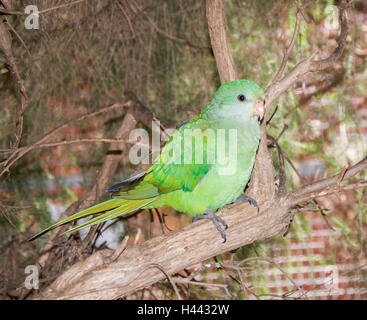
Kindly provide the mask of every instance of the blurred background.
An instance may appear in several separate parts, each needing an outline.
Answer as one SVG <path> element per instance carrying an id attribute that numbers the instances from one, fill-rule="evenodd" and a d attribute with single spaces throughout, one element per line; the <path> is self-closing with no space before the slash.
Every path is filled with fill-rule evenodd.
<path id="1" fill-rule="evenodd" d="M 39 29 L 24 28 L 25 16 L 17 15 L 6 16 L 11 29 L 13 54 L 29 100 L 24 116 L 24 129 L 21 146 L 30 145 L 55 127 L 81 115 L 124 100 L 124 90 L 130 90 L 159 118 L 174 126 L 197 115 L 209 102 L 220 84 L 208 34 L 205 12 L 205 0 L 87 0 L 39 15 Z M 194 272 L 193 279 L 208 284 L 180 286 L 182 297 L 189 299 L 292 299 L 302 296 L 288 277 L 292 277 L 312 299 L 358 299 L 367 297 L 367 250 L 366 243 L 367 215 L 367 190 L 358 189 L 324 197 L 303 207 L 299 206 L 289 234 L 260 241 L 181 271 L 183 275 Z M 334 69 L 311 78 L 305 77 L 279 98 L 272 108 L 274 114 L 267 132 L 277 138 L 286 156 L 287 188 L 291 189 L 340 172 L 346 166 L 354 164 L 367 155 L 367 0 L 353 2 L 350 14 L 350 27 L 346 50 Z M 37 260 L 49 235 L 30 243 L 24 241 L 27 237 L 56 221 L 62 212 L 92 186 L 109 145 L 98 143 L 81 143 L 33 150 L 17 161 L 0 179 L 0 294 L 4 299 L 19 299 L 11 292 L 24 282 L 24 268 Z M 226 0 L 226 11 L 234 58 L 241 77 L 254 80 L 264 88 L 275 75 L 293 33 L 297 8 L 294 1 Z M 305 11 L 308 22 L 302 19 L 299 35 L 288 63 L 287 70 L 318 49 L 328 55 L 335 47 L 340 28 L 335 10 L 336 0 L 312 1 Z M 116 248 L 125 235 L 130 235 L 130 243 L 138 243 L 191 222 L 189 216 L 167 209 L 156 212 L 147 212 L 114 222 L 98 239 L 88 254 L 102 248 Z M 14 141 L 15 123 L 18 100 L 17 83 L 1 58 L 0 63 L 0 162 L 5 159 Z M 127 110 L 122 108 L 72 123 L 55 135 L 49 142 L 91 137 L 113 137 Z M 169 283 L 163 281 L 126 298 L 131 299 L 170 299 L 176 296 Z M 57 264 L 41 272 L 41 286 L 45 286 L 72 263 L 60 254 Z M 41 10 L 69 3 L 61 0 L 11 1 L 14 9 L 22 12 L 29 3 Z M 112 183 L 120 181 L 138 169 L 129 162 L 128 152 L 124 152 Z M 247 260 L 245 271 L 238 272 L 225 266 L 251 257 L 268 257 L 271 261 Z M 276 169 L 278 165 L 277 151 L 271 148 Z M 354 179 L 360 180 L 364 173 Z"/>

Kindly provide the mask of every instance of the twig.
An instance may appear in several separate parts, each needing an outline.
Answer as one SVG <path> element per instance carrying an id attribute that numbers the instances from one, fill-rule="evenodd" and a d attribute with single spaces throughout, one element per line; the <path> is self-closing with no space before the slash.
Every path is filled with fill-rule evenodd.
<path id="1" fill-rule="evenodd" d="M 86 0 L 77 0 L 69 3 L 64 4 L 52 7 L 39 11 L 38 14 L 43 14 L 48 13 L 55 10 L 67 7 L 73 5 L 78 4 L 85 1 Z"/>
<path id="2" fill-rule="evenodd" d="M 287 48 L 282 60 L 281 66 L 280 66 L 278 71 L 271 82 L 270 81 L 270 85 L 273 83 L 277 82 L 283 73 L 285 69 L 288 60 L 292 52 L 292 50 L 296 42 L 297 38 L 299 34 L 300 25 L 301 19 L 300 19 L 302 14 L 301 13 L 300 9 L 297 9 L 296 18 L 296 22 L 292 38 L 290 43 L 288 47 Z"/>
<path id="3" fill-rule="evenodd" d="M 277 143 L 278 142 L 280 138 L 283 134 L 288 128 L 288 126 L 286 123 L 283 128 L 279 134 L 278 135 L 276 139 Z"/>
<path id="4" fill-rule="evenodd" d="M 320 212 L 322 217 L 329 228 L 333 231 L 335 231 L 335 230 L 330 223 L 328 219 L 326 214 L 325 213 L 325 209 L 321 207 L 321 206 L 317 200 L 318 199 L 315 199 L 311 200 L 315 203 L 317 207 Z"/>
<path id="5" fill-rule="evenodd" d="M 219 263 L 215 261 L 214 263 L 203 264 L 203 265 L 197 268 L 186 277 L 186 279 L 191 280 L 193 280 L 196 276 L 197 275 L 207 269 L 213 267 L 215 267 L 217 270 L 222 269 L 222 265 Z"/>
<path id="6" fill-rule="evenodd" d="M 15 230 L 17 231 L 17 228 L 16 227 L 8 215 L 8 209 L 7 207 L 2 205 L 0 201 L 0 209 L 3 214 L 3 215 L 5 218 L 14 229 Z"/>
<path id="7" fill-rule="evenodd" d="M 329 178 L 323 179 L 302 187 L 291 192 L 288 195 L 291 205 L 306 201 L 314 198 L 323 196 L 327 195 L 336 191 L 335 189 L 330 189 L 331 186 L 337 185 L 339 174 Z M 353 176 L 367 168 L 367 157 L 355 165 L 346 170 L 344 175 L 344 179 L 347 179 Z M 363 183 L 340 187 L 339 186 L 338 190 L 347 190 L 359 188 L 364 186 L 364 181 Z"/>
<path id="8" fill-rule="evenodd" d="M 148 270 L 150 268 L 154 267 L 158 269 L 165 275 L 167 279 L 171 284 L 179 300 L 183 300 L 179 293 L 179 292 L 176 286 L 174 281 L 173 281 L 171 277 L 164 269 L 161 265 L 154 263 L 150 263 L 146 270 Z M 143 272 L 145 271 L 144 269 Z"/>
<path id="9" fill-rule="evenodd" d="M 11 10 L 0 8 L 0 14 L 9 15 L 29 15 L 24 12 L 19 11 Z"/>
<path id="10" fill-rule="evenodd" d="M 347 170 L 347 166 L 344 166 L 343 170 L 341 171 L 338 177 L 337 184 L 339 187 L 340 185 L 340 184 L 343 180 L 346 172 Z"/>
<path id="11" fill-rule="evenodd" d="M 29 151 L 36 149 L 47 148 L 62 146 L 73 144 L 84 143 L 122 143 L 120 142 L 131 144 L 138 144 L 146 146 L 145 144 L 140 144 L 140 143 L 124 139 L 101 138 L 78 138 L 80 139 L 64 140 L 55 142 L 39 144 L 34 144 L 30 146 L 18 148 L 18 151 L 21 151 L 25 149 L 29 149 Z M 14 149 L 0 149 L 0 152 L 7 153 L 14 152 Z"/>
<path id="12" fill-rule="evenodd" d="M 286 175 L 284 159 L 284 153 L 280 147 L 278 142 L 277 140 L 279 137 L 276 139 L 270 135 L 268 134 L 267 133 L 267 138 L 272 141 L 272 143 L 276 148 L 278 153 L 279 163 L 279 182 L 278 193 L 279 195 L 283 195 L 285 193 L 286 189 Z"/>
<path id="13" fill-rule="evenodd" d="M 203 282 L 195 281 L 184 278 L 173 277 L 172 280 L 173 282 L 177 283 L 186 284 L 190 284 L 199 286 L 210 287 L 221 288 L 225 289 L 228 294 L 228 285 L 224 284 L 220 284 Z"/>
<path id="14" fill-rule="evenodd" d="M 301 183 L 302 184 L 304 180 L 304 179 L 301 174 L 300 174 L 298 170 L 293 163 L 286 154 L 283 153 L 283 156 L 285 159 L 289 164 L 296 174 L 299 179 Z"/>
<path id="15" fill-rule="evenodd" d="M 123 240 L 118 247 L 114 252 L 111 257 L 111 261 L 116 261 L 124 251 L 126 248 L 128 243 L 129 237 L 130 236 L 125 236 Z"/>
<path id="16" fill-rule="evenodd" d="M 6 20 L 5 20 L 8 26 L 16 36 L 22 44 L 25 49 L 30 57 L 32 58 L 31 54 L 28 47 L 22 38 L 19 34 L 10 23 Z"/>
<path id="17" fill-rule="evenodd" d="M 351 184 L 344 186 L 339 186 L 336 184 L 335 188 L 329 187 L 316 192 L 312 192 L 302 197 L 297 199 L 297 203 L 298 203 L 310 200 L 317 198 L 326 196 L 331 194 L 335 194 L 336 192 L 340 192 L 350 190 L 355 190 L 355 189 L 367 187 L 367 182 L 358 182 L 360 183 Z"/>
<path id="18" fill-rule="evenodd" d="M 134 29 L 130 19 L 129 18 L 129 17 L 124 8 L 122 2 L 121 4 L 120 0 L 116 0 L 116 2 L 119 8 L 123 14 L 133 35 L 133 39 L 134 38 L 136 37 L 136 33 Z"/>
<path id="19" fill-rule="evenodd" d="M 139 241 L 142 234 L 142 232 L 141 228 L 138 228 L 137 232 L 134 239 L 134 245 L 136 245 Z"/>
<path id="20" fill-rule="evenodd" d="M 284 274 L 287 278 L 298 290 L 305 298 L 309 300 L 309 299 L 307 295 L 304 291 L 288 274 L 288 273 L 273 260 L 269 258 L 265 257 L 251 257 L 240 261 L 237 265 L 237 267 L 240 267 L 242 264 L 247 263 L 251 261 L 259 260 L 260 261 L 264 261 L 274 265 L 278 270 Z"/>
<path id="21" fill-rule="evenodd" d="M 278 110 L 278 105 L 276 105 L 275 109 L 271 116 L 270 116 L 268 120 L 267 118 L 266 125 L 269 125 L 274 116 Z"/>
<path id="22" fill-rule="evenodd" d="M 16 126 L 15 140 L 13 145 L 16 149 L 20 144 L 23 132 L 24 114 L 28 104 L 28 97 L 22 80 L 17 67 L 12 51 L 12 39 L 8 30 L 4 22 L 0 19 L 0 48 L 6 58 L 6 62 L 10 68 L 15 77 L 16 81 L 18 85 L 19 95 L 19 101 L 17 110 L 16 121 L 15 120 Z"/>

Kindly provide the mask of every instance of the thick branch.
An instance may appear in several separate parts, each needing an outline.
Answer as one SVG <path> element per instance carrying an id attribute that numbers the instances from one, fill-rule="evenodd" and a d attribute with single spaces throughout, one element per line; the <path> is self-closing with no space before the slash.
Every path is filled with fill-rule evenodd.
<path id="1" fill-rule="evenodd" d="M 225 215 L 221 214 L 229 224 L 227 232 L 230 236 L 225 244 L 220 237 L 212 236 L 217 231 L 211 223 L 201 221 L 152 239 L 141 244 L 128 247 L 126 249 L 117 261 L 108 264 L 108 257 L 113 251 L 104 250 L 73 266 L 61 276 L 46 290 L 42 294 L 43 298 L 50 299 L 115 299 L 134 292 L 139 289 L 150 285 L 166 277 L 161 271 L 154 268 L 149 269 L 142 273 L 151 263 L 160 265 L 168 274 L 173 274 L 185 268 L 217 255 L 250 243 L 257 239 L 260 233 L 262 237 L 270 237 L 280 232 L 285 224 L 280 222 L 279 215 L 272 210 L 266 210 L 258 215 L 257 210 L 247 205 L 240 205 L 225 211 Z M 93 269 L 86 270 L 87 265 Z"/>
<path id="2" fill-rule="evenodd" d="M 211 45 L 213 50 L 221 82 L 233 81 L 239 78 L 230 46 L 230 42 L 225 10 L 225 0 L 206 0 L 206 14 L 208 23 L 209 33 L 211 41 Z"/>

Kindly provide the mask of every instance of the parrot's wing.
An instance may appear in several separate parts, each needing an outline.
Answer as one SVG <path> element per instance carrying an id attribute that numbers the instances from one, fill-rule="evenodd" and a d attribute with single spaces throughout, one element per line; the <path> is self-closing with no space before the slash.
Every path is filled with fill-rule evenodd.
<path id="1" fill-rule="evenodd" d="M 200 181 L 209 171 L 214 164 L 215 154 L 216 144 L 214 131 L 209 128 L 208 122 L 201 119 L 194 119 L 194 120 L 180 127 L 170 138 L 164 147 L 160 155 L 149 169 L 144 177 L 145 181 L 157 187 L 160 193 L 164 193 L 177 190 L 192 191 Z"/>
<path id="2" fill-rule="evenodd" d="M 107 189 L 106 188 L 106 192 L 116 192 L 120 190 L 122 188 L 137 182 L 140 181 L 145 176 L 146 172 L 147 171 L 143 171 L 138 173 L 137 173 L 127 179 L 112 186 Z"/>
<path id="3" fill-rule="evenodd" d="M 145 181 L 143 181 L 144 176 L 146 175 L 147 171 L 143 171 L 136 174 L 127 179 L 108 188 L 105 192 L 111 192 L 113 197 L 116 198 L 132 200 L 146 199 L 155 197 L 160 194 L 159 190 L 156 186 Z"/>
<path id="4" fill-rule="evenodd" d="M 112 192 L 112 197 L 132 200 L 152 198 L 160 194 L 179 190 L 192 191 L 199 182 L 208 172 L 213 164 L 207 159 L 213 159 L 215 152 L 215 137 L 206 131 L 209 127 L 208 123 L 200 119 L 194 119 L 193 121 L 182 126 L 172 135 L 153 165 L 146 172 L 140 172 L 129 178 L 108 188 L 106 192 Z M 191 130 L 191 143 L 184 143 L 185 128 Z M 200 153 L 201 157 L 195 157 Z"/>

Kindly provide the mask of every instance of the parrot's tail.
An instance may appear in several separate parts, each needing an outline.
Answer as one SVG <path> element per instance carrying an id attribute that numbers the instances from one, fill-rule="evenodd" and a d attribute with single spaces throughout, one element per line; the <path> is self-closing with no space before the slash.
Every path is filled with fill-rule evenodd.
<path id="1" fill-rule="evenodd" d="M 94 214 L 99 213 L 103 213 L 61 234 L 62 235 L 70 233 L 83 228 L 89 226 L 115 218 L 119 216 L 131 213 L 140 209 L 149 204 L 157 199 L 157 197 L 153 198 L 136 200 L 116 199 L 111 199 L 86 209 L 76 213 L 71 216 L 66 218 L 47 228 L 33 236 L 27 240 L 31 241 L 48 232 L 60 226 L 78 219 Z"/>

